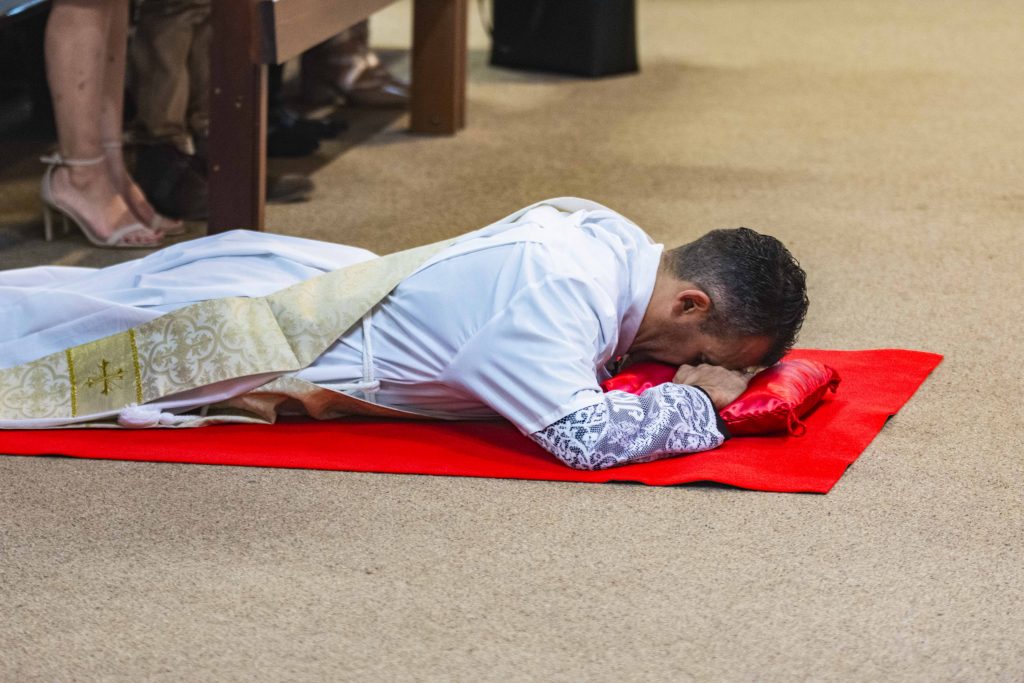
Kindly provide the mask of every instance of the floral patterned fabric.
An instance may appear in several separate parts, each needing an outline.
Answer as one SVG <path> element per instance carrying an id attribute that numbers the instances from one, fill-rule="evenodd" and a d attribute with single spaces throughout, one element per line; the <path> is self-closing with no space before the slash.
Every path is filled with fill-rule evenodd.
<path id="1" fill-rule="evenodd" d="M 573 412 L 542 430 L 531 434 L 531 438 L 567 465 L 576 469 L 595 470 L 631 463 L 647 462 L 672 455 L 710 450 L 721 445 L 727 437 L 712 403 L 706 394 L 696 387 L 667 383 L 650 388 L 638 396 L 616 390 L 606 393 L 602 402 Z"/>

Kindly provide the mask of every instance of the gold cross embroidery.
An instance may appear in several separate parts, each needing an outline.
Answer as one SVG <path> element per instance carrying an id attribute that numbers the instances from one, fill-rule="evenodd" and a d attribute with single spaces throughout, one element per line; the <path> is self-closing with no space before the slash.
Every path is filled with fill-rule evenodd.
<path id="1" fill-rule="evenodd" d="M 100 374 L 86 379 L 86 386 L 92 388 L 94 385 L 102 383 L 103 388 L 100 392 L 104 395 L 109 395 L 112 386 L 116 387 L 115 383 L 124 379 L 124 368 L 117 368 L 111 371 L 110 362 L 103 358 L 100 363 Z"/>
<path id="2" fill-rule="evenodd" d="M 133 402 L 143 404 L 141 372 L 134 330 L 129 331 L 74 347 L 65 351 L 70 389 L 70 417 L 118 411 Z"/>

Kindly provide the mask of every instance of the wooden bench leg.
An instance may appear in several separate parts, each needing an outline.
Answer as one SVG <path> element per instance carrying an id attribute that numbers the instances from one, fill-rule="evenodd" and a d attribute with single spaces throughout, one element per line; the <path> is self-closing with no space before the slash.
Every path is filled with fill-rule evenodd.
<path id="1" fill-rule="evenodd" d="M 264 230 L 266 168 L 267 68 L 255 59 L 255 48 L 259 43 L 256 3 L 251 0 L 217 0 L 212 3 L 212 26 L 214 38 L 211 48 L 210 136 L 209 141 L 209 234 L 237 228 Z"/>
<path id="2" fill-rule="evenodd" d="M 415 0 L 414 7 L 411 92 L 411 130 L 418 133 L 453 134 L 465 126 L 466 90 L 467 30 L 468 0 Z"/>

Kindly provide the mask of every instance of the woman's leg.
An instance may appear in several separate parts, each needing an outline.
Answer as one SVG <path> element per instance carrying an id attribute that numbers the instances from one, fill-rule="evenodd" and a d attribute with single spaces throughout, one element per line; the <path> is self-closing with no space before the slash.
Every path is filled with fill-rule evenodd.
<path id="1" fill-rule="evenodd" d="M 47 23 L 45 43 L 45 53 L 48 79 L 52 95 L 61 157 L 71 160 L 93 160 L 104 156 L 102 129 L 103 104 L 112 12 L 127 12 L 127 0 L 55 0 Z M 55 169 L 50 177 L 49 197 L 61 208 L 68 209 L 85 222 L 96 237 L 104 239 L 119 229 L 138 222 L 112 181 L 105 163 L 79 166 L 63 166 Z M 154 244 L 159 242 L 160 234 L 143 229 L 126 236 L 125 241 L 135 244 Z M 123 84 L 123 65 L 119 80 Z"/>

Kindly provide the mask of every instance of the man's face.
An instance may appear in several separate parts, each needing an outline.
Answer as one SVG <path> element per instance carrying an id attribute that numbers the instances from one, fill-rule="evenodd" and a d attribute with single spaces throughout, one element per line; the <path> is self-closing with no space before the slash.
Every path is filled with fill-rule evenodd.
<path id="1" fill-rule="evenodd" d="M 743 370 L 754 367 L 760 367 L 772 344 L 772 340 L 767 337 L 744 337 L 736 336 L 718 337 L 699 332 L 694 338 L 694 347 L 686 351 L 691 354 L 691 365 L 704 363 L 724 367 L 731 370 Z"/>
<path id="2" fill-rule="evenodd" d="M 704 363 L 720 366 L 733 370 L 744 370 L 761 365 L 772 344 L 772 340 L 767 337 L 715 336 L 697 329 L 690 328 L 676 335 L 661 348 L 651 354 L 655 360 L 675 365 L 698 365 Z"/>
<path id="3" fill-rule="evenodd" d="M 774 341 L 768 336 L 741 336 L 732 334 L 714 335 L 706 330 L 711 308 L 711 298 L 693 283 L 681 283 L 670 279 L 660 289 L 657 282 L 654 294 L 629 352 L 630 362 L 653 361 L 679 366 L 707 364 L 719 366 L 732 370 L 744 370 L 761 366 Z"/>

